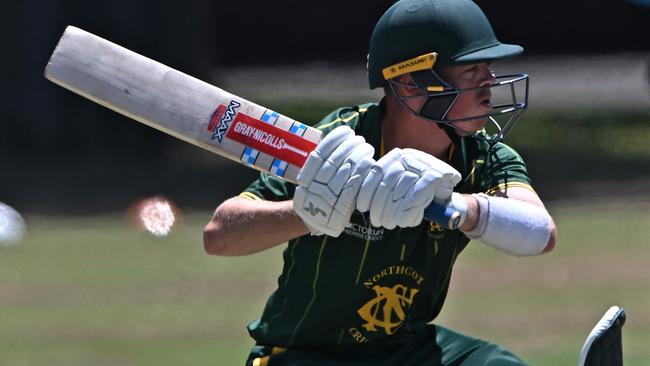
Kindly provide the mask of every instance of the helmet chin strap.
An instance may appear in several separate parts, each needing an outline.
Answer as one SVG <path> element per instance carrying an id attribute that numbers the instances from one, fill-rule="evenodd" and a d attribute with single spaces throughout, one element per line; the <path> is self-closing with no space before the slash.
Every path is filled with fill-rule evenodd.
<path id="1" fill-rule="evenodd" d="M 467 133 L 467 135 L 473 135 L 475 139 L 481 140 L 487 142 L 490 146 L 490 151 L 496 143 L 500 142 L 500 139 L 488 138 L 483 137 L 462 129 L 458 127 L 454 126 L 449 122 L 437 122 L 438 127 L 442 129 L 447 135 L 454 144 L 458 145 L 458 144 L 463 137 L 458 134 L 458 130 L 460 130 Z"/>
<path id="2" fill-rule="evenodd" d="M 454 145 L 458 145 L 460 141 L 461 137 L 457 132 L 455 127 L 453 127 L 450 123 L 446 122 L 444 123 L 436 123 L 438 127 L 442 129 L 447 135 L 451 141 Z"/>

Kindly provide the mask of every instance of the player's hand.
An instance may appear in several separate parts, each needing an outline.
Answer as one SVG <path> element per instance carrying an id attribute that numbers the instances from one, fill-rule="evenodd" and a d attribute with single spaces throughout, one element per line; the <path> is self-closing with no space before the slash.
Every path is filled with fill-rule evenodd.
<path id="1" fill-rule="evenodd" d="M 461 176 L 459 172 L 446 163 L 426 153 L 413 149 L 403 149 L 395 148 L 375 163 L 362 184 L 357 201 L 357 209 L 362 212 L 370 211 L 370 220 L 372 225 L 392 229 L 396 227 L 413 227 L 421 223 L 424 214 L 424 210 L 432 201 L 441 202 L 447 202 L 451 197 L 454 186 L 460 182 Z"/>
<path id="2" fill-rule="evenodd" d="M 349 222 L 356 205 L 356 198 L 364 178 L 373 164 L 374 148 L 366 142 L 363 137 L 355 135 L 353 130 L 346 126 L 340 126 L 330 132 L 325 137 L 311 153 L 297 178 L 298 182 L 293 201 L 293 208 L 314 235 L 326 234 L 331 236 L 338 237 Z"/>

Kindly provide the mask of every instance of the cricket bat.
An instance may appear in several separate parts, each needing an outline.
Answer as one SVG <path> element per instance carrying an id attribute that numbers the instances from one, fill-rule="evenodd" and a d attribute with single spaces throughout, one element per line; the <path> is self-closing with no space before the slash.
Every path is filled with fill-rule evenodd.
<path id="1" fill-rule="evenodd" d="M 68 26 L 59 41 L 45 69 L 45 78 L 88 99 L 142 123 L 219 155 L 294 183 L 310 152 L 316 147 L 322 136 L 321 131 L 169 67 L 74 26 Z M 460 214 L 440 203 L 433 203 L 425 212 L 425 218 L 450 227 L 456 227 Z"/>

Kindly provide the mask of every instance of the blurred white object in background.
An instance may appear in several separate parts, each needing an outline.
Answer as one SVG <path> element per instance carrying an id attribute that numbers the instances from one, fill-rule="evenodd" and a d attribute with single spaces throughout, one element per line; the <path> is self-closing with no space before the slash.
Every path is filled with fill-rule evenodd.
<path id="1" fill-rule="evenodd" d="M 157 196 L 150 198 L 142 199 L 130 210 L 132 219 L 137 226 L 142 228 L 151 234 L 158 237 L 163 237 L 168 235 L 177 221 L 177 217 L 180 213 L 179 209 L 167 198 Z"/>
<path id="2" fill-rule="evenodd" d="M 13 208 L 1 202 L 0 203 L 0 247 L 4 247 L 17 244 L 23 239 L 26 231 L 26 225 L 24 220 L 20 214 Z"/>

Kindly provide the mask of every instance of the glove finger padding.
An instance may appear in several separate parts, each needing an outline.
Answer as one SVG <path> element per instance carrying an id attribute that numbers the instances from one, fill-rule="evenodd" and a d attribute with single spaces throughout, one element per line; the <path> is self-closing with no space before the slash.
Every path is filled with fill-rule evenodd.
<path id="1" fill-rule="evenodd" d="M 384 227 L 388 229 L 394 229 L 398 224 L 398 216 L 402 216 L 397 213 L 400 211 L 400 200 L 395 200 L 389 199 L 385 202 L 385 206 L 381 212 L 381 218 L 379 223 Z"/>
<path id="2" fill-rule="evenodd" d="M 425 170 L 432 169 L 439 173 L 447 181 L 453 186 L 457 185 L 461 180 L 461 175 L 455 168 L 441 160 L 431 155 L 416 149 L 406 148 L 403 151 L 407 162 L 411 164 L 410 169 L 416 169 L 423 166 L 418 163 L 415 163 L 416 159 L 426 167 Z"/>
<path id="3" fill-rule="evenodd" d="M 314 178 L 314 180 L 322 182 L 330 182 L 334 176 L 341 173 L 340 169 L 346 159 L 354 150 L 358 146 L 366 142 L 362 136 L 351 136 L 341 143 L 324 161 Z"/>
<path id="4" fill-rule="evenodd" d="M 378 187 L 381 182 L 383 175 L 380 169 L 378 169 L 373 166 L 362 182 L 360 190 L 358 195 L 356 204 L 357 210 L 361 212 L 365 212 L 369 211 L 373 196 Z"/>
<path id="5" fill-rule="evenodd" d="M 409 188 L 408 194 L 406 194 L 403 198 L 401 206 L 404 211 L 408 210 L 414 207 L 427 206 L 433 199 L 437 195 L 440 188 L 439 186 L 441 182 L 437 181 L 441 178 L 436 172 L 425 171 L 422 176 L 418 176 L 418 180 L 413 183 Z"/>
<path id="6" fill-rule="evenodd" d="M 354 132 L 347 125 L 335 129 L 327 135 L 310 155 L 298 178 L 299 185 L 294 196 L 293 208 L 313 234 L 323 233 L 335 237 L 339 236 L 349 222 L 355 207 L 356 197 L 365 176 L 373 164 L 374 148 L 365 142 L 364 138 L 360 136 L 354 136 Z M 336 135 L 330 138 L 332 134 Z"/>
<path id="7" fill-rule="evenodd" d="M 354 131 L 347 126 L 341 126 L 336 128 L 326 135 L 309 155 L 298 176 L 297 181 L 299 185 L 305 186 L 309 184 L 320 170 L 322 165 L 330 156 L 335 150 L 340 145 L 346 140 L 354 135 Z"/>
<path id="8" fill-rule="evenodd" d="M 408 193 L 412 193 L 412 189 L 419 178 L 420 178 L 418 174 L 409 171 L 405 171 L 402 175 L 397 183 L 394 188 L 392 196 L 392 200 L 397 200 L 401 198 L 405 198 Z"/>
<path id="9" fill-rule="evenodd" d="M 372 224 L 376 226 L 383 226 L 384 210 L 387 204 L 387 201 L 391 200 L 393 189 L 405 171 L 404 167 L 399 156 L 401 152 L 394 150 L 378 161 L 371 169 L 380 171 L 382 175 L 373 175 L 371 179 L 381 179 L 377 188 L 372 196 L 370 204 L 370 219 Z M 393 227 L 391 218 L 387 220 L 386 224 Z M 362 190 L 367 189 L 362 186 Z"/>
<path id="10" fill-rule="evenodd" d="M 418 225 L 422 221 L 424 213 L 424 210 L 419 209 L 419 207 L 413 207 L 407 210 L 403 210 L 401 214 L 396 217 L 396 222 L 397 226 L 402 227 L 413 227 Z"/>
<path id="11" fill-rule="evenodd" d="M 385 157 L 395 155 L 399 153 L 398 151 L 391 151 L 372 166 L 370 172 L 365 177 L 362 183 L 360 192 L 357 198 L 357 210 L 364 212 L 369 211 L 379 184 L 384 180 L 385 172 L 387 169 L 386 165 L 392 163 L 393 160 Z"/>
<path id="12" fill-rule="evenodd" d="M 361 186 L 361 190 L 357 200 L 357 209 L 362 212 L 369 211 L 372 225 L 391 229 L 396 226 L 403 227 L 410 227 L 418 225 L 422 221 L 424 209 L 434 200 L 446 201 L 451 195 L 453 188 L 461 179 L 460 173 L 446 163 L 426 153 L 413 149 L 403 149 L 395 148 L 374 164 Z"/>

